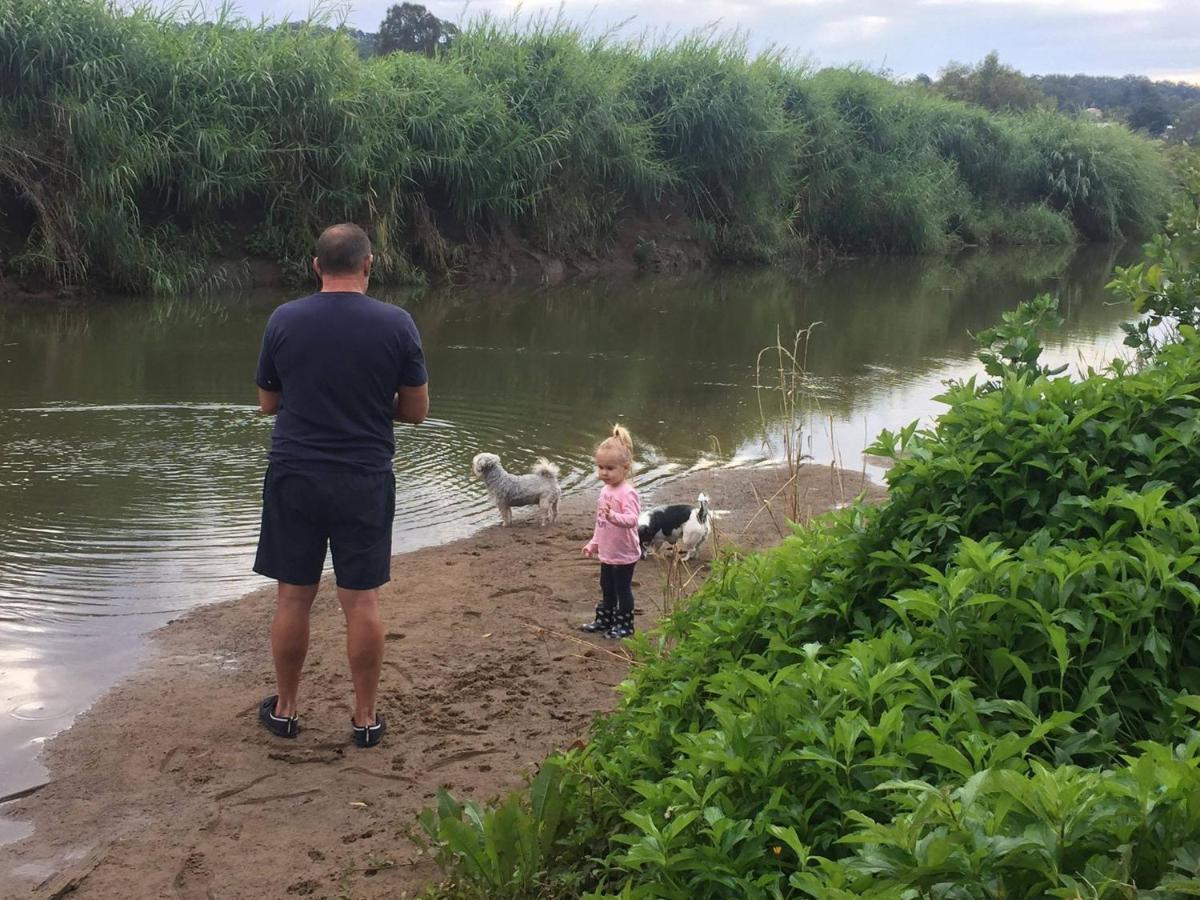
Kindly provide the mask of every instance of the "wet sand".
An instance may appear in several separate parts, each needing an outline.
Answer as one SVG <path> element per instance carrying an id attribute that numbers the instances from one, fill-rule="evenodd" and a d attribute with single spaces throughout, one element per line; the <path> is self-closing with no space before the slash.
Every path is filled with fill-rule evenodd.
<path id="1" fill-rule="evenodd" d="M 540 529 L 530 511 L 517 511 L 512 528 L 492 527 L 464 540 L 393 557 L 392 582 L 381 593 L 387 640 L 379 701 L 390 728 L 382 746 L 359 750 L 349 741 L 350 683 L 344 652 L 344 628 L 330 577 L 323 581 L 314 609 L 311 642 L 300 699 L 302 733 L 293 741 L 274 738 L 257 725 L 257 703 L 274 689 L 268 638 L 274 586 L 231 602 L 204 607 L 155 633 L 151 658 L 46 747 L 47 785 L 0 807 L 6 817 L 32 821 L 33 836 L 0 849 L 0 895 L 5 897 L 154 898 L 389 898 L 411 896 L 440 874 L 410 841 L 407 833 L 439 787 L 481 801 L 517 788 L 548 753 L 585 737 L 595 715 L 612 708 L 629 665 L 619 644 L 578 634 L 574 626 L 589 619 L 597 598 L 596 565 L 578 554 L 591 529 L 593 495 L 569 497 L 556 524 Z M 662 486 L 642 504 L 691 501 L 703 489 L 723 513 L 718 528 L 721 547 L 764 548 L 781 539 L 782 518 L 765 511 L 759 499 L 774 495 L 786 477 L 778 467 L 700 470 Z M 860 475 L 812 466 L 797 477 L 802 509 L 812 516 L 844 501 L 865 487 L 871 497 L 883 496 Z M 639 565 L 635 578 L 639 630 L 651 627 L 661 613 L 667 565 L 653 559 Z M 713 547 L 703 549 L 693 587 L 703 579 Z"/>

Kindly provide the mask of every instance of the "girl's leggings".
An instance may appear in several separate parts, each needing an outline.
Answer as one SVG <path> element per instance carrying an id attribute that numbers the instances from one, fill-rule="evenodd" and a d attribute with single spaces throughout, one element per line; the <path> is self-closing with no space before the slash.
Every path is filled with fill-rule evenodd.
<path id="1" fill-rule="evenodd" d="M 601 563 L 600 570 L 600 583 L 602 594 L 602 609 L 610 612 L 614 611 L 631 616 L 634 609 L 634 599 L 632 591 L 632 580 L 636 563 L 620 565 Z"/>

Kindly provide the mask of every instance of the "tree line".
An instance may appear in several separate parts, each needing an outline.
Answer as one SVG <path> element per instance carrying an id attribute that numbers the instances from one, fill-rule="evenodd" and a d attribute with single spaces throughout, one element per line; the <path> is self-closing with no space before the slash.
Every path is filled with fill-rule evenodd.
<path id="1" fill-rule="evenodd" d="M 1077 74 L 1028 75 L 1002 63 L 994 50 L 978 64 L 950 62 L 935 79 L 923 74 L 913 79 L 916 83 L 949 98 L 979 105 L 993 111 L 1022 110 L 1045 107 L 1069 114 L 1089 113 L 1095 117 L 1124 124 L 1132 129 L 1178 141 L 1193 143 L 1200 134 L 1200 86 L 1182 82 L 1158 81 L 1132 74 L 1118 77 Z"/>

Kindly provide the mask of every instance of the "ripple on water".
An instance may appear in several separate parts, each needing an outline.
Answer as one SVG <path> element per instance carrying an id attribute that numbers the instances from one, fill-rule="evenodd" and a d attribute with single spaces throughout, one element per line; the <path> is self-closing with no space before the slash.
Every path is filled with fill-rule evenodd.
<path id="1" fill-rule="evenodd" d="M 8 710 L 8 715 L 16 720 L 33 722 L 52 720 L 72 716 L 78 711 L 78 707 L 61 700 L 42 698 L 36 698 L 18 702 Z"/>
<path id="2" fill-rule="evenodd" d="M 20 492 L 0 526 L 0 621 L 19 621 L 30 627 L 62 631 L 97 616 L 152 615 L 240 593 L 256 582 L 249 572 L 258 532 L 267 423 L 243 403 L 53 403 L 5 411 L 5 452 L 0 455 L 0 503 Z M 500 451 L 512 471 L 526 472 L 536 457 L 547 454 L 562 467 L 565 491 L 587 485 L 595 436 L 579 423 L 579 411 L 569 404 L 540 402 L 536 396 L 489 404 L 450 392 L 438 402 L 439 414 L 422 428 L 397 430 L 398 489 L 395 543 L 397 551 L 464 533 L 489 521 L 495 512 L 482 484 L 469 471 L 471 456 L 485 450 Z"/>

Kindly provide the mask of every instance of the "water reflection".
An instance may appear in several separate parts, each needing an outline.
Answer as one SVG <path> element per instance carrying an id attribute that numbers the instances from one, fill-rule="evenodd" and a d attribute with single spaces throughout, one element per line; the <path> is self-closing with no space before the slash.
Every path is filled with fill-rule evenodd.
<path id="1" fill-rule="evenodd" d="M 590 451 L 612 420 L 626 421 L 637 439 L 644 487 L 720 449 L 725 458 L 761 456 L 763 436 L 753 384 L 755 355 L 776 336 L 818 322 L 808 353 L 814 402 L 813 449 L 820 460 L 837 453 L 851 467 L 874 432 L 935 411 L 941 380 L 973 369 L 971 332 L 987 327 L 1019 300 L 1046 289 L 1062 296 L 1067 323 L 1053 353 L 1115 353 L 1124 310 L 1104 304 L 1103 287 L 1115 262 L 1128 262 L 1137 250 L 1086 249 L 957 256 L 954 260 L 876 259 L 845 263 L 802 277 L 763 272 L 600 282 L 545 290 L 474 288 L 441 295 L 390 297 L 411 309 L 424 335 L 432 374 L 433 418 L 421 429 L 398 428 L 398 551 L 439 542 L 493 521 L 494 510 L 468 469 L 471 455 L 492 449 L 518 470 L 544 454 L 561 463 L 568 491 L 590 483 Z M 22 305 L 0 308 L 0 762 L 0 796 L 38 780 L 33 754 L 43 737 L 62 727 L 137 658 L 138 636 L 185 608 L 238 595 L 262 582 L 250 574 L 269 424 L 254 409 L 252 376 L 263 323 L 280 295 L 254 295 L 203 301 L 112 301 L 88 305 Z"/>

